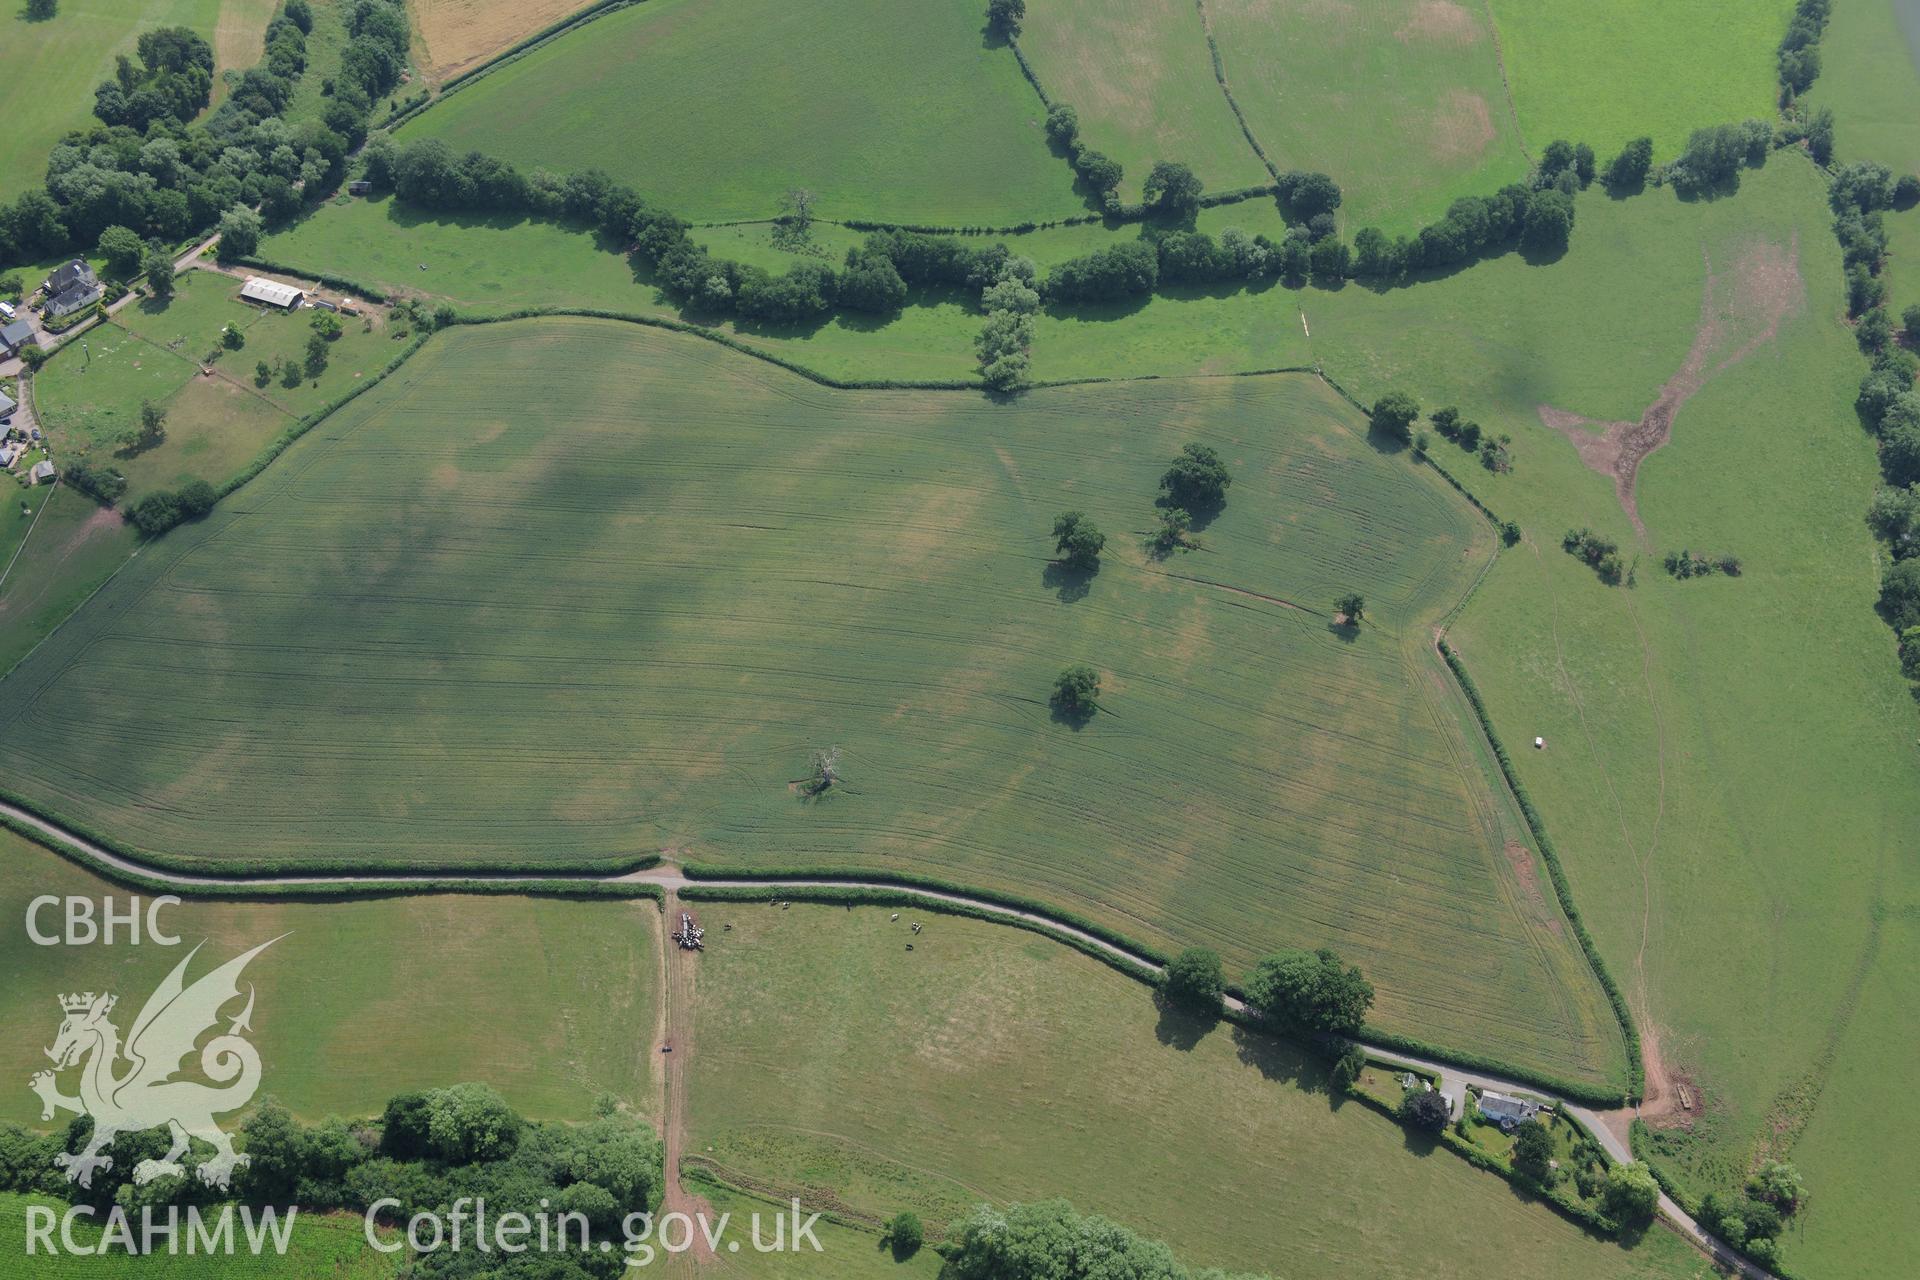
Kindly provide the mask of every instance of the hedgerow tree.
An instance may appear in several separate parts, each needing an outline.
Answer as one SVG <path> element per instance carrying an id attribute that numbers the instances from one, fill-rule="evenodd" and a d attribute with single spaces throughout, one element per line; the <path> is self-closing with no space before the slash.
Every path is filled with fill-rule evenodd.
<path id="1" fill-rule="evenodd" d="M 1337 183 L 1325 173 L 1291 170 L 1281 174 L 1276 183 L 1276 193 L 1280 201 L 1295 216 L 1308 220 L 1320 213 L 1332 213 L 1342 203 L 1342 193 Z"/>
<path id="2" fill-rule="evenodd" d="M 1173 460 L 1160 482 L 1166 504 L 1189 511 L 1208 511 L 1216 509 L 1224 503 L 1225 492 L 1232 482 L 1230 474 L 1216 451 L 1207 445 L 1189 444 Z"/>
<path id="3" fill-rule="evenodd" d="M 987 12 L 989 28 L 997 33 L 1010 36 L 1018 33 L 1026 11 L 1025 0 L 988 0 Z"/>
<path id="4" fill-rule="evenodd" d="M 924 1228 L 918 1216 L 910 1211 L 901 1211 L 886 1223 L 883 1239 L 897 1261 L 903 1261 L 915 1255 L 924 1244 Z"/>
<path id="5" fill-rule="evenodd" d="M 1096 710 L 1100 684 L 1097 670 L 1086 664 L 1074 664 L 1063 670 L 1055 681 L 1051 701 L 1055 708 L 1071 718 L 1089 718 Z"/>
<path id="6" fill-rule="evenodd" d="M 1249 1005 L 1262 1015 L 1277 1022 L 1314 1031 L 1350 1034 L 1361 1029 L 1375 992 L 1357 967 L 1342 967 L 1339 956 L 1327 947 L 1313 952 L 1289 950 L 1276 953 L 1260 961 L 1244 985 Z"/>
<path id="7" fill-rule="evenodd" d="M 1643 136 L 1628 142 L 1608 164 L 1604 176 L 1605 185 L 1614 192 L 1625 193 L 1638 189 L 1645 181 L 1652 165 L 1653 147 L 1651 138 Z"/>
<path id="8" fill-rule="evenodd" d="M 146 254 L 144 262 L 144 274 L 148 291 L 154 298 L 164 301 L 172 298 L 176 290 L 176 279 L 173 260 L 164 248 L 154 248 Z"/>
<path id="9" fill-rule="evenodd" d="M 1090 571 L 1097 568 L 1106 537 L 1082 512 L 1072 511 L 1057 516 L 1052 530 L 1056 543 L 1056 550 L 1065 564 L 1077 570 Z"/>
<path id="10" fill-rule="evenodd" d="M 1219 1013 L 1226 986 L 1222 962 L 1218 953 L 1203 947 L 1188 947 L 1170 960 L 1161 976 L 1160 988 L 1170 1002 L 1199 1012 Z"/>
<path id="11" fill-rule="evenodd" d="M 1920 556 L 1899 561 L 1887 568 L 1884 574 L 1880 598 L 1880 606 L 1897 632 L 1904 634 L 1909 628 L 1920 627 Z"/>
<path id="12" fill-rule="evenodd" d="M 1785 1211 L 1790 1211 L 1796 1207 L 1805 1194 L 1804 1184 L 1796 1169 L 1791 1163 L 1780 1161 L 1768 1161 L 1748 1179 L 1747 1189 L 1750 1194 Z"/>
<path id="13" fill-rule="evenodd" d="M 1203 184 L 1186 164 L 1159 160 L 1153 167 L 1143 186 L 1143 199 L 1147 205 L 1163 212 L 1174 214 L 1189 214 L 1198 208 L 1203 190 Z"/>
<path id="14" fill-rule="evenodd" d="M 1370 420 L 1374 429 L 1391 438 L 1403 441 L 1410 439 L 1412 422 L 1419 416 L 1420 406 L 1412 396 L 1402 391 L 1392 391 L 1378 397 L 1370 412 Z"/>
<path id="15" fill-rule="evenodd" d="M 1603 1197 L 1603 1205 L 1609 1216 L 1624 1224 L 1639 1224 L 1650 1220 L 1658 1203 L 1659 1188 L 1649 1169 L 1644 1163 L 1635 1162 L 1614 1166 L 1609 1173 Z"/>
<path id="16" fill-rule="evenodd" d="M 1437 1134 L 1445 1128 L 1450 1118 L 1448 1104 L 1438 1091 L 1417 1086 L 1405 1092 L 1397 1109 L 1398 1118 L 1411 1129 Z"/>
<path id="17" fill-rule="evenodd" d="M 1528 248 L 1537 252 L 1556 252 L 1564 250 L 1568 245 L 1574 220 L 1574 209 L 1571 196 L 1554 188 L 1534 192 L 1528 197 L 1523 216 L 1520 242 Z"/>
<path id="18" fill-rule="evenodd" d="M 1349 1044 L 1336 1060 L 1330 1072 L 1333 1087 L 1338 1092 L 1344 1092 L 1356 1082 L 1366 1067 L 1366 1059 L 1364 1051 L 1357 1045 Z"/>

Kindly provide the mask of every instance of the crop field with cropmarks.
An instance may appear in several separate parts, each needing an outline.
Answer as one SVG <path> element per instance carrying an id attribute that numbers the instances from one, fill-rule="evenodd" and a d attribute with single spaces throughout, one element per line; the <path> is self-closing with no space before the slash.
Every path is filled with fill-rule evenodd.
<path id="1" fill-rule="evenodd" d="M 135 5 L 122 0 L 62 0 L 53 18 L 29 20 L 22 4 L 9 5 L 0 15 L 0 158 L 0 194 L 9 199 L 21 189 L 44 180 L 49 152 L 66 131 L 91 125 L 95 86 L 114 75 L 116 55 L 133 55 L 139 34 L 156 26 L 186 26 L 210 41 L 215 51 L 214 100 L 222 91 L 221 70 L 248 66 L 258 59 L 262 34 L 276 7 L 276 0 L 151 0 Z"/>
<path id="2" fill-rule="evenodd" d="M 420 43 L 419 59 L 429 78 L 439 83 L 470 69 L 575 12 L 591 7 L 591 0 L 408 0 L 407 7 Z"/>
<path id="3" fill-rule="evenodd" d="M 839 863 L 955 877 L 1063 903 L 1154 943 L 1208 940 L 1241 965 L 1278 942 L 1331 943 L 1360 958 L 1381 988 L 1381 1023 L 1428 1039 L 1497 1038 L 1504 1054 L 1584 1079 L 1617 1079 L 1621 1049 L 1605 1005 L 1551 902 L 1514 868 L 1521 830 L 1503 807 L 1424 639 L 1484 560 L 1489 533 L 1431 477 L 1377 452 L 1352 414 L 1312 378 L 1212 379 L 1058 389 L 1007 410 L 966 394 L 835 393 L 699 340 L 611 322 L 568 320 L 454 330 L 293 449 L 245 503 L 145 557 L 0 691 L 7 787 L 39 807 L 153 853 L 227 866 L 613 863 L 669 848 L 692 860 L 742 868 Z M 1196 438 L 1216 445 L 1241 478 L 1199 550 L 1160 560 L 1142 547 L 1165 459 Z M 1112 532 L 1104 569 L 1088 582 L 1050 568 L 1052 517 L 1077 506 Z M 1105 714 L 1078 730 L 1048 714 L 1053 676 L 1075 660 L 1101 667 Z M 848 786 L 810 803 L 799 792 L 812 750 L 843 747 Z M 1356 633 L 1330 624 L 1331 600 L 1350 587 L 1366 595 L 1371 623 Z M 1494 1010 L 1467 994 L 1485 982 L 1529 994 Z"/>
<path id="4" fill-rule="evenodd" d="M 810 1196 L 872 1218 L 911 1208 L 933 1229 L 979 1203 L 1064 1197 L 1166 1240 L 1190 1263 L 1303 1277 L 1351 1275 L 1468 1277 L 1501 1274 L 1501 1258 L 1519 1252 L 1534 1273 L 1573 1277 L 1690 1277 L 1711 1274 L 1703 1259 L 1661 1231 L 1628 1250 L 1593 1240 L 1442 1150 L 1409 1159 L 1398 1128 L 1358 1102 L 1331 1100 L 1321 1065 L 1292 1046 L 1156 1006 L 1145 987 L 1056 942 L 993 924 L 913 910 L 799 904 L 782 911 L 761 903 L 703 903 L 713 942 L 697 970 L 689 1151 L 721 1176 Z M 1273 1209 L 1274 1187 L 1287 1188 L 1284 1212 Z"/>
<path id="5" fill-rule="evenodd" d="M 599 167 L 685 216 L 702 219 L 770 218 L 788 187 L 814 191 L 820 215 L 959 224 L 1006 224 L 1086 212 L 1066 161 L 1051 154 L 1040 125 L 1045 110 L 1007 51 L 983 44 L 981 15 L 972 0 L 937 0 L 909 7 L 878 0 L 831 0 L 801 8 L 771 0 L 722 5 L 696 0 L 655 0 L 597 19 L 470 82 L 400 128 L 398 138 L 440 137 L 458 152 L 475 146 L 520 164 L 562 171 Z"/>
<path id="6" fill-rule="evenodd" d="M 521 1113 L 538 1118 L 585 1119 L 597 1094 L 608 1093 L 644 1116 L 657 1110 L 649 1051 L 657 1020 L 659 908 L 652 900 L 597 900 L 442 894 L 299 901 L 189 900 L 163 909 L 159 920 L 180 945 L 52 947 L 33 944 L 23 928 L 30 900 L 45 895 L 113 899 L 114 911 L 125 912 L 131 893 L 8 831 L 0 831 L 0 907 L 12 925 L 0 939 L 9 981 L 0 991 L 0 1008 L 11 1031 L 0 1048 L 0 1069 L 19 1086 L 0 1089 L 0 1121 L 40 1128 L 40 1102 L 23 1084 L 45 1061 L 61 1017 L 55 995 L 74 989 L 120 994 L 126 1018 L 195 945 L 204 947 L 187 971 L 189 980 L 263 942 L 278 938 L 245 971 L 257 990 L 253 1040 L 267 1069 L 263 1089 L 305 1120 L 376 1115 L 393 1094 L 470 1080 L 495 1086 Z M 62 908 L 56 904 L 38 916 L 41 933 L 60 934 Z"/>
<path id="7" fill-rule="evenodd" d="M 1375 224 L 1391 235 L 1410 233 L 1440 216 L 1457 196 L 1486 194 L 1528 175 L 1525 141 L 1543 146 L 1545 138 L 1523 140 L 1503 87 L 1493 31 L 1481 6 L 1438 0 L 1369 0 L 1365 3 L 1274 4 L 1271 0 L 1208 0 L 1207 8 L 1228 81 L 1254 135 L 1278 168 L 1326 171 L 1347 192 L 1339 217 L 1349 231 Z"/>

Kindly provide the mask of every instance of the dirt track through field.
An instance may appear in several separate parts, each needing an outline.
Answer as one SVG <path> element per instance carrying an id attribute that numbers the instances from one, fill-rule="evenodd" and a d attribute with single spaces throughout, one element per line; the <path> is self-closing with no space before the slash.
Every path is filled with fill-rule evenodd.
<path id="1" fill-rule="evenodd" d="M 662 1048 L 658 1053 L 664 1078 L 661 1131 L 663 1142 L 664 1191 L 660 1217 L 673 1213 L 713 1215 L 712 1205 L 682 1187 L 679 1167 L 685 1150 L 688 1125 L 688 1061 L 694 1049 L 695 973 L 695 952 L 683 952 L 668 936 L 676 925 L 681 907 L 677 894 L 669 892 L 665 895 L 661 936 L 666 980 L 662 1002 Z M 698 1264 L 713 1263 L 717 1258 L 698 1228 L 693 1232 L 694 1248 L 686 1255 Z"/>
<path id="2" fill-rule="evenodd" d="M 1567 437 L 1588 467 L 1613 478 L 1622 507 L 1643 539 L 1647 531 L 1637 506 L 1636 476 L 1643 461 L 1669 441 L 1678 410 L 1714 377 L 1774 339 L 1782 322 L 1805 307 L 1805 290 L 1799 269 L 1797 232 L 1787 246 L 1758 240 L 1741 247 L 1729 269 L 1715 271 L 1710 253 L 1703 249 L 1706 271 L 1700 320 L 1688 355 L 1637 422 L 1598 420 L 1543 404 L 1537 407 L 1542 422 Z"/>

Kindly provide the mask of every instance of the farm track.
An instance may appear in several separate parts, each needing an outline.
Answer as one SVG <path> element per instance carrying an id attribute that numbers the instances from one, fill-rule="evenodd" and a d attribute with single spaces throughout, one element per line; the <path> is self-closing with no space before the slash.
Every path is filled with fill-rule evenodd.
<path id="1" fill-rule="evenodd" d="M 1162 965 L 1100 936 L 1040 913 L 961 893 L 875 881 L 806 877 L 771 879 L 691 879 L 676 867 L 663 865 L 621 875 L 582 873 L 512 874 L 453 877 L 442 874 L 351 874 L 238 878 L 185 874 L 153 866 L 120 854 L 14 804 L 0 801 L 0 815 L 35 834 L 53 849 L 112 872 L 184 888 L 243 891 L 263 887 L 433 884 L 437 890 L 457 891 L 461 883 L 486 884 L 555 882 L 655 884 L 662 889 L 670 911 L 679 891 L 690 887 L 749 888 L 776 894 L 780 889 L 829 888 L 881 891 L 964 907 L 991 921 L 1017 924 L 1085 949 L 1091 948 L 1148 974 L 1158 975 Z M 1588 1129 L 1616 1162 L 1632 1162 L 1631 1148 L 1609 1121 L 1620 1113 L 1605 1113 L 1559 1099 L 1530 1084 L 1360 1042 L 1371 1058 L 1388 1066 L 1434 1075 L 1442 1090 L 1460 1098 L 1468 1087 L 1544 1097 Z M 1731 1252 L 1662 1191 L 1659 1198 L 1659 1215 L 1720 1265 L 1750 1280 L 1777 1280 L 1772 1274 Z M 690 1010 L 693 992 L 691 966 L 674 966 L 671 954 L 666 961 L 670 974 L 660 1026 L 664 1035 L 678 1040 L 677 1055 L 689 1048 L 690 1018 L 673 1010 L 676 990 Z M 677 1063 L 664 1068 L 662 1132 L 684 1138 L 685 1092 L 683 1068 Z M 684 1207 L 694 1199 L 679 1188 L 676 1164 L 683 1141 L 668 1138 L 669 1198 L 678 1193 Z M 1224 1000 L 1230 1012 L 1248 1014 L 1246 1003 L 1231 995 Z"/>

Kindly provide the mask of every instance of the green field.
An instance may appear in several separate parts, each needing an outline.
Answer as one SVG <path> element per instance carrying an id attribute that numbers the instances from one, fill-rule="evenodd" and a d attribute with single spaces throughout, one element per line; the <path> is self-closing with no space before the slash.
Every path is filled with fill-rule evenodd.
<path id="1" fill-rule="evenodd" d="M 1785 1255 L 1809 1274 L 1900 1275 L 1920 1241 L 1902 1226 L 1864 1233 L 1894 1169 L 1911 1169 L 1914 1129 L 1874 1099 L 1874 1075 L 1920 1043 L 1914 1011 L 1889 999 L 1886 987 L 1912 958 L 1912 832 L 1920 829 L 1920 782 L 1911 699 L 1898 678 L 1889 635 L 1872 611 L 1879 571 L 1862 515 L 1876 477 L 1872 448 L 1849 407 L 1862 366 L 1842 325 L 1841 275 L 1823 188 L 1809 164 L 1787 155 L 1745 178 L 1737 198 L 1689 206 L 1660 193 L 1619 203 L 1589 194 L 1571 252 L 1550 269 L 1508 259 L 1382 297 L 1351 290 L 1307 300 L 1317 358 L 1362 398 L 1396 385 L 1514 435 L 1518 469 L 1503 479 L 1473 470 L 1476 491 L 1528 531 L 1528 543 L 1500 558 L 1453 633 L 1509 744 L 1545 736 L 1547 750 L 1520 752 L 1517 766 L 1561 849 L 1581 911 L 1668 1066 L 1708 1108 L 1659 1162 L 1695 1193 L 1736 1181 L 1774 1127 L 1818 1191 Z M 1603 420 L 1636 418 L 1684 361 L 1698 325 L 1707 263 L 1736 281 L 1719 296 L 1737 336 L 1757 333 L 1740 264 L 1764 244 L 1797 255 L 1798 292 L 1774 339 L 1710 380 L 1676 418 L 1673 441 L 1642 467 L 1638 494 L 1649 537 L 1640 543 L 1605 479 L 1587 470 L 1537 413 L 1546 404 Z M 1607 588 L 1556 545 L 1561 531 L 1587 524 L 1617 539 L 1638 562 L 1635 589 Z M 1660 555 L 1681 546 L 1743 555 L 1745 575 L 1676 584 L 1659 569 Z M 1817 1108 L 1797 1093 L 1811 1079 Z"/>
<path id="2" fill-rule="evenodd" d="M 297 447 L 241 501 L 160 545 L 0 689 L 6 786 L 35 804 L 154 852 L 223 864 L 576 862 L 670 850 L 736 866 L 851 863 L 951 876 L 1072 906 L 1157 944 L 1209 940 L 1241 965 L 1275 943 L 1332 943 L 1368 968 L 1383 1025 L 1594 1079 L 1618 1078 L 1621 1048 L 1606 1009 L 1552 903 L 1503 847 L 1522 832 L 1489 792 L 1486 766 L 1424 642 L 1433 619 L 1464 591 L 1490 535 L 1435 479 L 1368 444 L 1347 409 L 1310 377 L 1146 382 L 1035 393 L 1010 410 L 971 394 L 831 393 L 708 343 L 611 322 L 554 320 L 453 331 Z M 1214 442 L 1242 478 L 1201 552 L 1159 563 L 1140 547 L 1163 460 L 1194 438 Z M 1065 507 L 1083 507 L 1114 534 L 1104 571 L 1083 591 L 1048 572 L 1047 525 Z M 1109 713 L 1081 732 L 1050 721 L 1044 699 L 1058 669 L 1082 658 L 1102 667 Z M 814 746 L 843 745 L 850 789 L 811 806 L 791 792 Z M 1350 586 L 1366 594 L 1373 625 L 1353 637 L 1328 625 L 1329 601 Z M 1470 994 L 1488 985 L 1513 993 L 1496 1007 Z"/>
<path id="3" fill-rule="evenodd" d="M 183 24 L 210 40 L 216 52 L 215 93 L 221 90 L 220 72 L 229 67 L 249 67 L 261 57 L 261 37 L 278 0 L 61 0 L 56 17 L 42 22 L 27 21 L 23 5 L 9 5 L 0 15 L 0 148 L 0 193 L 10 197 L 24 187 L 44 182 L 48 154 L 66 131 L 92 125 L 93 89 L 113 74 L 116 54 L 134 55 L 138 34 L 153 27 Z"/>
<path id="4" fill-rule="evenodd" d="M 1171 1243 L 1187 1262 L 1292 1276 L 1694 1276 L 1712 1273 L 1679 1239 L 1657 1228 L 1631 1249 L 1593 1241 L 1552 1212 L 1444 1152 L 1410 1148 L 1400 1129 L 1356 1102 L 1332 1105 L 1320 1067 L 1290 1047 L 1228 1027 L 1157 1012 L 1145 988 L 1054 942 L 986 923 L 906 910 L 895 923 L 884 908 L 702 904 L 712 945 L 696 962 L 695 1042 L 682 1065 L 692 1070 L 690 1153 L 729 1172 L 877 1217 L 913 1207 L 932 1227 L 979 1203 L 1063 1196 Z"/>
<path id="5" fill-rule="evenodd" d="M 71 990 L 115 991 L 130 1019 L 148 992 L 196 945 L 206 944 L 188 978 L 263 941 L 280 938 L 246 969 L 258 989 L 254 1039 L 265 1067 L 260 1096 L 273 1095 L 306 1120 L 373 1115 L 397 1092 L 473 1080 L 496 1086 L 520 1112 L 536 1118 L 585 1119 L 598 1093 L 611 1093 L 643 1116 L 657 1111 L 649 1052 L 656 1035 L 658 909 L 651 901 L 601 901 L 447 894 L 307 902 L 189 900 L 163 911 L 162 920 L 181 945 L 46 947 L 31 943 L 24 926 L 28 902 L 39 895 L 113 897 L 116 911 L 125 911 L 129 894 L 10 832 L 0 831 L 0 907 L 12 923 L 0 939 L 8 981 L 0 997 L 10 1034 L 0 1049 L 0 1070 L 22 1082 L 47 1064 L 42 1052 L 60 1023 L 56 996 Z M 41 1104 L 24 1086 L 0 1091 L 0 1120 L 38 1127 Z M 58 907 L 41 915 L 41 932 L 60 932 Z"/>
<path id="6" fill-rule="evenodd" d="M 1375 224 L 1391 235 L 1410 233 L 1436 218 L 1459 196 L 1488 194 L 1506 183 L 1524 180 L 1530 166 L 1501 81 L 1497 50 L 1483 8 L 1444 0 L 1366 0 L 1362 3 L 1275 4 L 1270 0 L 1208 0 L 1207 6 L 1230 84 L 1251 128 L 1277 167 L 1325 171 L 1343 186 L 1342 223 L 1349 231 Z"/>
<path id="7" fill-rule="evenodd" d="M 801 9 L 775 0 L 655 0 L 597 19 L 463 87 L 400 128 L 400 141 L 440 136 L 458 151 L 477 147 L 529 169 L 603 169 L 679 214 L 693 219 L 768 218 L 789 186 L 814 190 L 821 215 L 956 224 L 1017 222 L 1084 212 L 1065 161 L 1050 154 L 1040 126 L 1043 108 L 1006 51 L 983 45 L 981 8 L 971 0 L 936 0 L 908 8 L 878 0 L 827 0 Z"/>
<path id="8" fill-rule="evenodd" d="M 214 1276 L 222 1280 L 378 1280 L 400 1274 L 400 1255 L 383 1255 L 367 1246 L 360 1215 L 303 1213 L 296 1217 L 286 1255 L 266 1251 L 256 1257 L 242 1245 L 233 1255 L 171 1255 L 163 1251 L 152 1256 L 132 1257 L 116 1246 L 98 1255 L 36 1254 L 24 1273 L 52 1280 L 179 1280 L 184 1277 Z M 63 1215 L 69 1207 L 65 1202 L 42 1196 L 0 1192 L 0 1256 L 26 1259 L 28 1206 L 43 1206 Z M 71 1234 L 82 1247 L 96 1247 L 101 1238 L 103 1214 L 76 1223 Z M 242 1220 L 235 1210 L 234 1238 L 244 1241 Z M 132 1222 L 138 1231 L 137 1211 Z M 56 1226 L 54 1240 L 61 1238 Z"/>
<path id="9" fill-rule="evenodd" d="M 101 510 L 94 502 L 65 485 L 12 495 L 0 520 L 11 526 L 7 555 L 19 553 L 0 585 L 0 672 L 10 668 L 59 623 L 133 553 L 137 535 L 115 512 Z M 20 517 L 22 502 L 42 517 L 28 535 L 27 526 L 32 517 Z"/>
<path id="10" fill-rule="evenodd" d="M 1272 177 L 1246 139 L 1214 76 L 1202 16 L 1191 0 L 1058 0 L 1031 6 L 1019 38 L 1021 48 L 1051 99 L 1074 106 L 1087 144 L 1121 162 L 1125 173 L 1120 194 L 1130 202 L 1140 201 L 1142 184 L 1156 160 L 1186 162 L 1210 189 L 1231 189 L 1268 183 Z"/>
<path id="11" fill-rule="evenodd" d="M 1920 172 L 1920 5 L 1913 0 L 1840 0 L 1834 5 L 1821 46 L 1822 74 L 1805 96 L 1810 109 L 1830 108 L 1836 116 L 1836 161 L 1843 163 L 1866 159 L 1888 165 L 1896 174 Z M 1889 303 L 1895 313 L 1920 300 L 1920 211 L 1910 209 L 1884 214 L 1889 240 Z"/>
<path id="12" fill-rule="evenodd" d="M 1777 86 L 1775 52 L 1792 8 L 1790 0 L 1754 0 L 1733 5 L 1717 0 L 1623 0 L 1599 6 L 1580 0 L 1489 0 L 1524 139 L 1536 150 L 1555 138 L 1589 142 L 1604 160 L 1634 136 L 1652 136 L 1658 160 L 1671 159 L 1681 150 L 1691 129 L 1748 118 L 1773 119 Z"/>
<path id="13" fill-rule="evenodd" d="M 343 332 L 329 347 L 329 364 L 317 379 L 303 378 L 289 389 L 277 375 L 262 387 L 256 380 L 256 362 L 303 361 L 314 311 L 279 312 L 238 302 L 236 279 L 209 271 L 191 271 L 181 276 L 177 294 L 165 304 L 149 298 L 128 306 L 48 363 L 36 380 L 36 406 L 49 436 L 64 455 L 89 458 L 120 470 L 130 481 L 129 498 L 201 478 L 218 485 L 241 471 L 297 420 L 345 394 L 357 382 L 374 375 L 400 352 L 379 324 L 369 332 L 363 319 L 342 316 Z M 151 400 L 167 411 L 166 438 L 158 445 L 127 456 L 115 440 L 137 426 L 143 400 Z M 229 325 L 240 329 L 247 345 L 235 352 L 221 348 L 221 331 Z M 202 360 L 217 352 L 213 375 L 201 374 Z"/>

